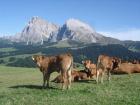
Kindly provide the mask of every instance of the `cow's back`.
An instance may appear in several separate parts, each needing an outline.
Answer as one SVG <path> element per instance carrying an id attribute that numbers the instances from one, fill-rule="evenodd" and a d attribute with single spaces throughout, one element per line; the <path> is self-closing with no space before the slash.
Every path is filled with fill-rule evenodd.
<path id="1" fill-rule="evenodd" d="M 98 68 L 112 68 L 112 58 L 108 56 L 104 55 L 100 55 L 98 58 L 97 66 L 99 66 L 96 68 L 100 69 Z"/>
<path id="2" fill-rule="evenodd" d="M 133 73 L 140 73 L 140 64 L 133 64 L 133 71 L 132 69 Z"/>
<path id="3" fill-rule="evenodd" d="M 63 67 L 60 69 L 63 69 L 68 70 L 72 65 L 73 67 L 73 58 L 71 54 L 67 53 L 66 54 L 62 54 L 57 56 L 57 62 L 58 62 L 60 67 Z"/>
<path id="4" fill-rule="evenodd" d="M 119 74 L 128 73 L 126 74 L 135 73 L 140 73 L 140 64 L 124 63 L 122 63 L 119 68 L 115 69 L 114 72 L 114 73 L 118 74 L 121 73 Z"/>

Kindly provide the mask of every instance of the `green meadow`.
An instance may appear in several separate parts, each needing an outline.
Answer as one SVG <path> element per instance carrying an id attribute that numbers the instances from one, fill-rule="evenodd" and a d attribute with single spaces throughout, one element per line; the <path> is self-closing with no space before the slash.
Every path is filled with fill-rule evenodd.
<path id="1" fill-rule="evenodd" d="M 98 84 L 98 86 L 94 80 L 87 81 L 83 81 L 72 83 L 72 86 L 70 90 L 61 90 L 61 84 L 54 83 L 50 82 L 50 88 L 42 89 L 42 75 L 38 68 L 28 68 L 12 67 L 0 66 L 0 105 L 140 105 L 140 74 L 124 75 L 112 75 L 112 79 L 110 84 L 106 79 L 104 83 L 105 84 Z M 54 77 L 58 74 L 57 73 L 53 73 L 55 74 L 52 74 L 51 79 L 56 78 Z"/>

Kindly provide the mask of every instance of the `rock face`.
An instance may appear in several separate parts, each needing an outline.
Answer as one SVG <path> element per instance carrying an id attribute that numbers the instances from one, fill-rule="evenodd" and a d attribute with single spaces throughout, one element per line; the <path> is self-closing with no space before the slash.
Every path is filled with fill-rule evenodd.
<path id="1" fill-rule="evenodd" d="M 82 22 L 78 20 L 74 19 L 69 19 L 60 29 L 59 33 L 58 34 L 57 40 L 64 40 L 69 39 L 82 42 L 89 43 L 95 43 L 97 42 L 96 38 L 99 37 L 101 37 L 101 35 L 98 36 L 96 33 L 96 31 L 92 29 L 89 25 Z"/>
<path id="2" fill-rule="evenodd" d="M 22 32 L 21 33 L 14 36 L 8 37 L 11 41 L 18 42 L 23 42 L 27 44 L 43 44 L 44 41 L 49 43 L 50 42 L 56 42 L 66 40 L 71 40 L 84 43 L 101 43 L 105 44 L 120 43 L 120 41 L 116 39 L 112 38 L 110 38 L 106 37 L 101 34 L 97 33 L 94 29 L 87 24 L 76 19 L 70 19 L 66 21 L 64 25 L 61 27 L 55 24 L 45 21 L 45 20 L 38 17 L 33 17 L 24 28 Z"/>
<path id="3" fill-rule="evenodd" d="M 49 40 L 52 35 L 53 37 L 53 35 L 58 33 L 59 26 L 56 25 L 52 23 L 46 21 L 42 19 L 37 17 L 33 17 L 25 27 L 21 33 L 21 41 L 28 43 L 26 44 L 32 43 L 30 44 L 35 43 L 39 43 L 43 44 L 44 41 L 48 41 Z"/>
<path id="4" fill-rule="evenodd" d="M 58 33 L 57 38 L 58 41 L 63 40 L 72 40 L 80 42 L 89 43 L 95 43 L 110 44 L 119 44 L 120 42 L 119 40 L 112 38 L 103 36 L 103 35 L 98 33 L 91 27 L 87 24 L 75 19 L 69 19 L 60 29 Z"/>

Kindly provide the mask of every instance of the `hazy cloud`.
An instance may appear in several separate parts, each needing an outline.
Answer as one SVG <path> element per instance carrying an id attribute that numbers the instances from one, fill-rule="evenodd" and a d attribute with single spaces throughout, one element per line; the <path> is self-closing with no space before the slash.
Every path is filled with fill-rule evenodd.
<path id="1" fill-rule="evenodd" d="M 100 32 L 98 32 L 106 36 L 116 38 L 122 40 L 127 40 L 140 41 L 140 29 L 132 28 L 133 29 L 129 29 L 124 31 L 117 32 L 119 31 L 114 32 L 110 31 Z"/>

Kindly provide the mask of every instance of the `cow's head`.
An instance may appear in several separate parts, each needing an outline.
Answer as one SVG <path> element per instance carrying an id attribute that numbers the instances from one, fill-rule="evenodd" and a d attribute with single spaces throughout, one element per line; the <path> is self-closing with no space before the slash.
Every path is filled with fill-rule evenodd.
<path id="1" fill-rule="evenodd" d="M 37 64 L 40 68 L 41 64 L 42 60 L 43 62 L 44 56 L 42 55 L 34 55 L 33 54 L 32 59 L 36 64 L 37 62 Z"/>
<path id="2" fill-rule="evenodd" d="M 116 57 L 113 57 L 113 62 L 112 60 L 113 64 L 113 69 L 118 68 L 119 68 L 121 63 L 121 59 Z"/>
<path id="3" fill-rule="evenodd" d="M 92 64 L 91 60 L 84 60 L 86 61 L 82 61 L 82 63 L 85 67 L 85 68 L 89 69 L 91 62 Z"/>
<path id="4" fill-rule="evenodd" d="M 85 71 L 89 73 L 90 71 L 91 73 L 90 66 L 92 62 L 91 60 L 84 60 L 86 61 L 82 61 L 83 66 L 84 64 L 85 70 Z"/>

